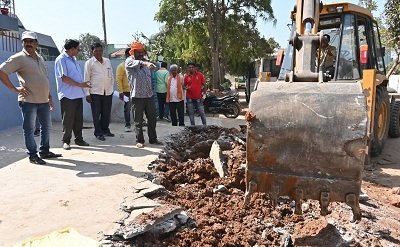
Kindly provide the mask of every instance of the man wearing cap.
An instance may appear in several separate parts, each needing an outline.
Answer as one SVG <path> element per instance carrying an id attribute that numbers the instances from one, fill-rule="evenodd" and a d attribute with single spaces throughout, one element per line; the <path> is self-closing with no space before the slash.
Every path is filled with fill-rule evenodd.
<path id="1" fill-rule="evenodd" d="M 21 37 L 23 50 L 13 55 L 5 62 L 0 65 L 0 79 L 6 87 L 18 94 L 18 101 L 22 113 L 23 123 L 23 130 L 26 148 L 27 148 L 30 162 L 34 164 L 47 164 L 43 159 L 61 157 L 61 155 L 49 151 L 50 146 L 49 142 L 50 138 L 51 116 L 50 111 L 53 107 L 53 103 L 49 87 L 49 81 L 47 75 L 47 69 L 44 60 L 35 50 L 38 46 L 38 42 L 36 33 L 29 31 L 24 31 Z M 38 118 L 41 126 L 41 141 L 39 149 L 39 157 L 37 154 L 37 145 L 34 138 L 34 134 L 36 122 L 36 118 Z M 15 87 L 9 79 L 9 74 L 16 72 L 20 85 L 19 87 Z"/>
<path id="2" fill-rule="evenodd" d="M 155 104 L 153 100 L 153 95 L 151 71 L 150 69 L 156 67 L 153 63 L 146 61 L 145 56 L 146 52 L 143 44 L 139 42 L 132 42 L 130 52 L 131 56 L 126 59 L 125 66 L 131 91 L 132 105 L 133 103 L 134 118 L 136 133 L 136 145 L 139 149 L 144 147 L 143 125 L 143 114 L 145 113 L 148 121 L 147 126 L 149 141 L 150 144 L 162 144 L 157 140 L 156 125 L 156 111 Z"/>
<path id="3" fill-rule="evenodd" d="M 55 61 L 55 76 L 57 84 L 58 97 L 60 101 L 62 118 L 63 132 L 62 142 L 64 150 L 71 150 L 70 143 L 72 136 L 72 132 L 74 132 L 75 138 L 75 144 L 79 146 L 89 146 L 89 144 L 83 140 L 82 134 L 83 124 L 83 99 L 86 95 L 85 88 L 90 88 L 90 83 L 83 81 L 83 75 L 80 66 L 75 58 L 80 50 L 78 41 L 70 39 L 64 43 L 65 51 L 58 56 Z"/>

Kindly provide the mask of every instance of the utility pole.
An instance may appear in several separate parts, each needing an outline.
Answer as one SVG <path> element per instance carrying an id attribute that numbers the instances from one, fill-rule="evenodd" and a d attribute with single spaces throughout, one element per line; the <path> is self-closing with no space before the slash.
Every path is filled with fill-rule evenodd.
<path id="1" fill-rule="evenodd" d="M 107 39 L 106 28 L 105 13 L 105 7 L 104 0 L 102 0 L 102 23 L 103 27 L 104 41 L 104 45 L 107 46 Z"/>

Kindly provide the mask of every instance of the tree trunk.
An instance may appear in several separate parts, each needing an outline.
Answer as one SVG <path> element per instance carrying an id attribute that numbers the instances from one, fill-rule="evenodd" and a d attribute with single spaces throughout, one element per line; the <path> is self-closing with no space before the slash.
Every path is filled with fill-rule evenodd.
<path id="1" fill-rule="evenodd" d="M 400 63 L 400 55 L 399 53 L 395 54 L 397 55 L 397 57 L 394 63 L 387 73 L 386 76 L 388 79 L 389 77 L 395 70 Z"/>
<path id="2" fill-rule="evenodd" d="M 218 79 L 218 71 L 219 65 L 218 67 L 219 59 L 218 49 L 217 42 L 218 44 L 216 29 L 217 24 L 215 21 L 215 10 L 214 5 L 212 0 L 207 0 L 207 24 L 209 34 L 210 46 L 211 64 L 212 68 L 211 83 L 213 89 L 215 89 L 219 88 Z"/>
<path id="3" fill-rule="evenodd" d="M 107 45 L 107 39 L 106 28 L 105 13 L 105 7 L 104 0 L 102 0 L 102 23 L 103 27 L 104 41 L 104 45 Z"/>
<path id="4" fill-rule="evenodd" d="M 225 49 L 225 23 L 226 11 L 225 0 L 222 0 L 220 10 L 219 10 L 220 28 L 219 33 L 222 34 L 218 37 L 220 37 L 220 43 L 219 41 L 220 47 L 220 58 L 219 69 L 220 83 L 223 83 L 225 78 L 226 68 Z"/>

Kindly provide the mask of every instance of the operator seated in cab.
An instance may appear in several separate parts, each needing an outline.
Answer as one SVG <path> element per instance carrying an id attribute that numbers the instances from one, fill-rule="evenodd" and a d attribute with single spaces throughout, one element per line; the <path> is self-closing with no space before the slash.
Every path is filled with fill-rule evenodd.
<path id="1" fill-rule="evenodd" d="M 329 44 L 330 42 L 330 35 L 326 34 L 324 34 L 320 45 L 321 51 L 319 54 L 320 68 L 323 72 L 328 74 L 332 80 L 333 76 L 334 78 L 335 69 L 335 65 L 337 53 L 336 47 Z"/>

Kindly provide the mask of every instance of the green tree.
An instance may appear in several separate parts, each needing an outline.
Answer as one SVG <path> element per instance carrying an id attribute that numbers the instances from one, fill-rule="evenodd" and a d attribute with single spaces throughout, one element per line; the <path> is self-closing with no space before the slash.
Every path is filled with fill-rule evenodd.
<path id="1" fill-rule="evenodd" d="M 88 34 L 90 33 L 86 33 L 84 34 L 80 34 L 78 41 L 80 42 L 80 45 L 79 46 L 81 50 L 78 54 L 77 57 L 78 60 L 85 60 L 89 59 L 92 55 L 91 49 L 91 45 L 96 42 L 101 42 L 100 38 L 94 35 Z"/>
<path id="2" fill-rule="evenodd" d="M 389 76 L 396 70 L 396 68 L 400 63 L 400 24 L 399 20 L 400 16 L 400 0 L 387 0 L 384 6 L 384 18 L 386 30 L 384 30 L 384 36 L 383 34 L 385 44 L 393 48 L 396 55 L 396 57 L 389 70 L 386 75 Z"/>
<path id="3" fill-rule="evenodd" d="M 220 0 L 201 0 L 197 1 L 181 0 L 162 0 L 160 3 L 160 8 L 155 17 L 156 20 L 165 23 L 168 37 L 167 41 L 170 37 L 177 42 L 177 48 L 181 48 L 176 54 L 181 53 L 182 58 L 187 61 L 191 57 L 197 61 L 203 59 L 205 54 L 208 59 L 204 59 L 208 64 L 210 68 L 212 84 L 214 88 L 218 88 L 220 83 L 224 80 L 225 72 L 229 70 L 226 66 L 229 66 L 229 60 L 227 63 L 227 52 L 230 48 L 229 45 L 234 43 L 239 37 L 244 38 L 240 33 L 256 29 L 257 18 L 261 18 L 266 21 L 276 21 L 270 4 L 271 0 L 234 0 L 230 1 Z M 262 40 L 259 36 L 259 34 L 256 30 L 254 34 L 258 34 L 258 42 L 254 43 L 254 36 L 247 38 L 247 42 L 242 42 L 243 46 L 235 53 L 242 53 L 242 50 L 255 51 L 255 46 L 259 45 Z M 176 35 L 178 33 L 182 34 L 180 37 L 182 41 L 178 42 Z M 230 32 L 235 29 L 235 33 Z"/>
<path id="4" fill-rule="evenodd" d="M 376 11 L 377 11 L 378 7 L 376 1 L 374 0 L 359 0 L 359 5 L 360 5 L 370 10 L 371 12 Z"/>

